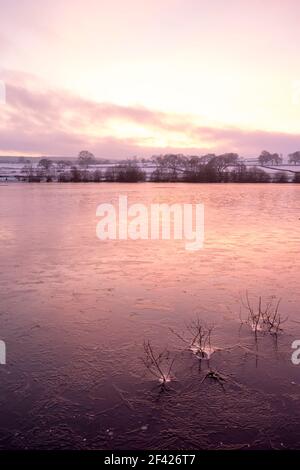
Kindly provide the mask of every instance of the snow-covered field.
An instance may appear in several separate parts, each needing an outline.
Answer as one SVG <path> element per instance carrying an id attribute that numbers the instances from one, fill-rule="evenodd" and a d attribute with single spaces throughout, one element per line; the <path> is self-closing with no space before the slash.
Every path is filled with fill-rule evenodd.
<path id="1" fill-rule="evenodd" d="M 24 176 L 23 170 L 25 166 L 24 163 L 4 163 L 0 162 L 0 180 L 9 181 L 15 181 L 19 178 Z M 300 165 L 292 165 L 284 164 L 276 166 L 270 166 L 264 167 L 259 165 L 255 162 L 246 162 L 246 166 L 249 168 L 254 167 L 262 169 L 269 174 L 273 175 L 279 171 L 287 173 L 287 175 L 291 180 L 293 177 L 295 172 L 300 172 Z M 146 174 L 148 178 L 153 171 L 154 171 L 156 167 L 155 164 L 148 162 L 150 163 L 136 163 Z M 112 163 L 92 165 L 89 166 L 88 171 L 94 171 L 98 169 L 104 172 L 108 169 L 107 168 L 115 166 L 119 164 L 119 163 Z M 34 170 L 38 168 L 39 158 L 37 161 L 30 164 Z M 54 163 L 54 171 L 58 172 L 63 170 L 59 169 L 58 165 Z"/>

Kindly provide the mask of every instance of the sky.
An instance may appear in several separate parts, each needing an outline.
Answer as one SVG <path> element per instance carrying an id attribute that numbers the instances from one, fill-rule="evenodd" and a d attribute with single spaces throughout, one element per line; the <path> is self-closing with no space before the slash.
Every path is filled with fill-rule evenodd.
<path id="1" fill-rule="evenodd" d="M 148 157 L 152 155 L 171 152 L 193 154 L 235 152 L 245 156 L 257 156 L 263 149 L 284 154 L 300 149 L 300 66 L 299 55 L 300 33 L 300 0 L 28 0 L 0 0 L 0 80 L 6 89 L 6 101 L 0 100 L 0 155 L 43 155 L 74 156 L 85 148 L 100 158 Z"/>

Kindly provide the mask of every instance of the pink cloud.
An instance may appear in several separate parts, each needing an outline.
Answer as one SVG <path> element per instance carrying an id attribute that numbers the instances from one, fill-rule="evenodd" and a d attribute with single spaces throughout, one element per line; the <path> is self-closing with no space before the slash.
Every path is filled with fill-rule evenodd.
<path id="1" fill-rule="evenodd" d="M 13 152 L 55 155 L 75 155 L 83 148 L 88 148 L 99 157 L 124 158 L 134 155 L 149 156 L 155 153 L 171 152 L 199 153 L 206 152 L 209 145 L 215 153 L 230 151 L 238 152 L 242 155 L 256 155 L 263 149 L 285 153 L 295 150 L 300 147 L 300 136 L 281 133 L 274 133 L 257 130 L 251 131 L 235 128 L 218 128 L 197 125 L 191 116 L 166 113 L 135 106 L 122 106 L 110 103 L 98 103 L 81 98 L 61 90 L 47 90 L 33 77 L 7 71 L 5 77 L 7 84 L 7 105 L 0 107 L 0 150 L 6 153 Z M 149 137 L 131 136 L 127 138 L 119 138 L 110 131 L 109 123 L 116 120 L 122 124 L 131 124 L 144 128 L 150 136 L 160 132 L 168 136 L 168 140 L 171 144 L 162 149 L 149 144 Z M 180 147 L 172 144 L 172 135 L 179 134 L 195 143 L 192 148 Z M 87 131 L 90 127 L 102 129 L 98 136 Z"/>

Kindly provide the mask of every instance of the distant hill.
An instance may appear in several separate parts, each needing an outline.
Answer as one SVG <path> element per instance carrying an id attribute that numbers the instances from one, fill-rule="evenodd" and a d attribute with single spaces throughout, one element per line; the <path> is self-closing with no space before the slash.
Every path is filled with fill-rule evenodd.
<path id="1" fill-rule="evenodd" d="M 29 160 L 30 161 L 34 161 L 39 160 L 43 158 L 46 158 L 52 160 L 57 160 L 55 159 L 64 160 L 68 160 L 72 161 L 76 160 L 77 157 L 73 156 L 74 157 L 66 156 L 68 157 L 57 156 L 53 156 L 49 157 L 44 155 L 36 157 L 30 156 L 25 156 L 19 155 L 21 156 L 0 156 L 0 162 L 3 163 L 23 163 Z"/>

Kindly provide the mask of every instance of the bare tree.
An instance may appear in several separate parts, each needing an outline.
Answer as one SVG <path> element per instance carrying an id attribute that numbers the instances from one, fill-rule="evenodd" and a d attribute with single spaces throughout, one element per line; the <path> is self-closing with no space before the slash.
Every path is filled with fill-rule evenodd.
<path id="1" fill-rule="evenodd" d="M 282 324 L 288 319 L 282 317 L 279 311 L 279 307 L 281 302 L 281 298 L 274 305 L 274 297 L 269 301 L 264 303 L 261 295 L 258 299 L 257 305 L 250 301 L 248 292 L 246 292 L 245 299 L 241 298 L 241 304 L 243 308 L 247 311 L 247 315 L 246 320 L 243 320 L 241 310 L 240 313 L 240 320 L 242 324 L 245 323 L 250 326 L 256 337 L 258 332 L 267 333 L 278 335 L 279 332 L 282 331 Z"/>
<path id="2" fill-rule="evenodd" d="M 273 153 L 273 154 L 269 152 L 264 150 L 265 151 L 262 151 L 258 159 L 260 164 L 263 166 L 264 166 L 267 164 L 278 165 L 282 163 L 282 159 L 279 155 L 278 153 Z"/>
<path id="3" fill-rule="evenodd" d="M 94 164 L 96 163 L 96 159 L 94 155 L 91 152 L 84 150 L 80 152 L 78 156 L 78 162 L 80 166 L 87 168 L 89 165 Z"/>
<path id="4" fill-rule="evenodd" d="M 51 166 L 52 168 L 53 163 L 50 159 L 44 158 L 40 160 L 38 166 L 46 170 L 46 171 L 50 170 Z"/>
<path id="5" fill-rule="evenodd" d="M 300 151 L 296 151 L 296 152 L 289 154 L 289 163 L 296 165 L 300 164 Z"/>
<path id="6" fill-rule="evenodd" d="M 162 387 L 166 386 L 167 382 L 169 382 L 171 378 L 171 373 L 175 358 L 171 358 L 169 351 L 165 350 L 158 354 L 155 353 L 150 341 L 146 341 L 148 342 L 144 342 L 144 355 L 143 362 L 148 371 L 155 377 L 158 379 Z"/>
<path id="7" fill-rule="evenodd" d="M 186 328 L 188 335 L 182 335 L 171 329 L 172 333 L 174 334 L 182 341 L 187 345 L 188 349 L 192 351 L 199 359 L 209 359 L 211 355 L 215 350 L 212 348 L 211 341 L 211 337 L 214 327 L 213 325 L 206 325 L 197 315 L 196 319 L 187 324 Z"/>

